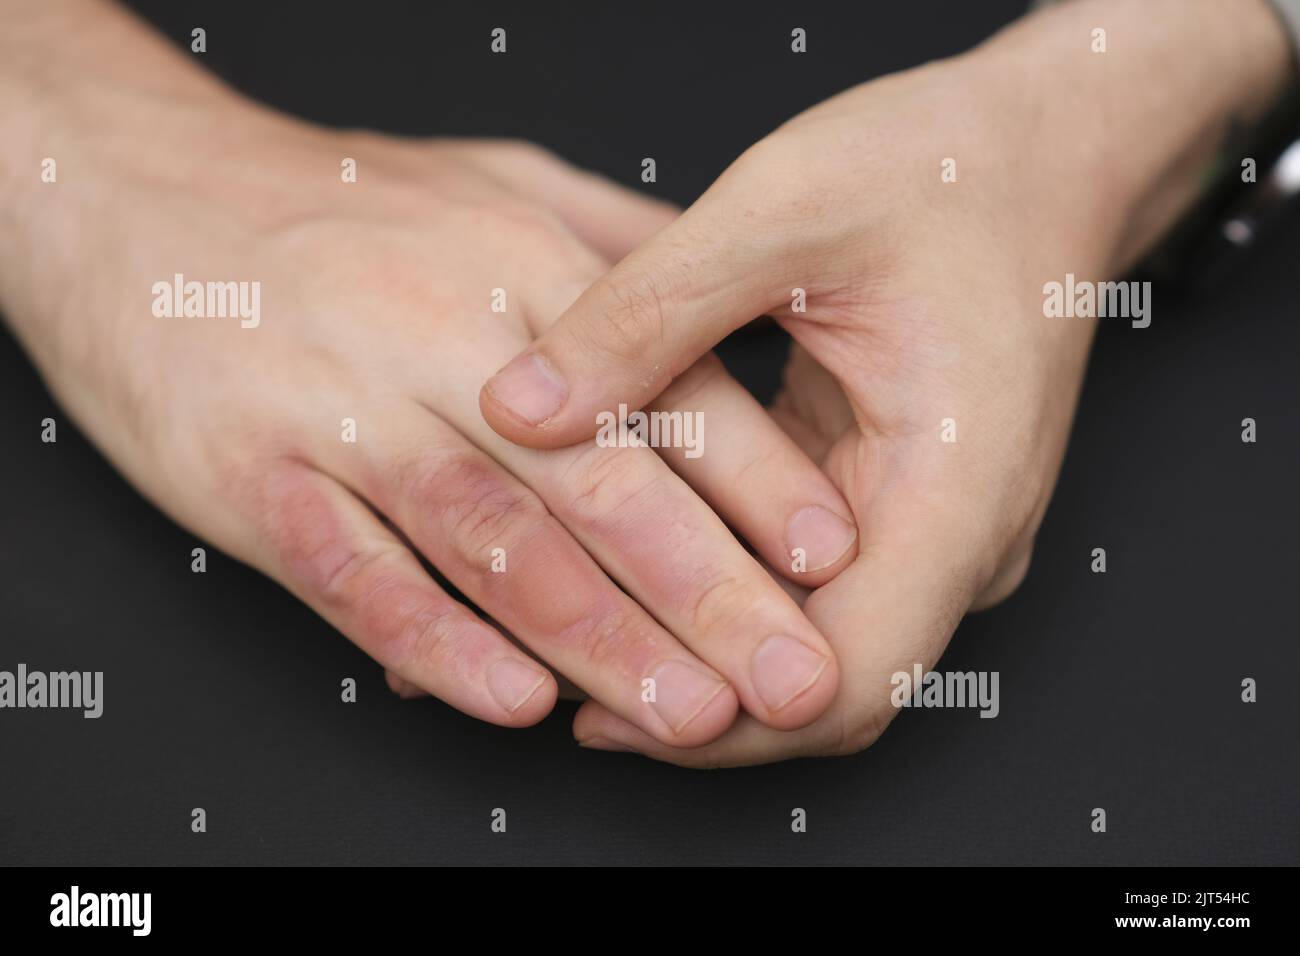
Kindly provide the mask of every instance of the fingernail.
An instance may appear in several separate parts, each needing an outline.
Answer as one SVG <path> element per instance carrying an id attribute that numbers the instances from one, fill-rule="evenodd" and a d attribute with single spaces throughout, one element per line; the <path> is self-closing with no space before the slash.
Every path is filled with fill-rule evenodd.
<path id="1" fill-rule="evenodd" d="M 816 682 L 829 660 L 798 640 L 784 635 L 775 635 L 767 639 L 754 650 L 751 661 L 751 677 L 756 691 L 771 712 L 779 711 Z"/>
<path id="2" fill-rule="evenodd" d="M 655 698 L 651 705 L 674 733 L 680 733 L 727 685 L 681 662 L 669 661 L 660 665 L 653 673 Z"/>
<path id="3" fill-rule="evenodd" d="M 559 374 L 549 362 L 540 355 L 530 353 L 516 357 L 487 382 L 486 388 L 497 401 L 523 420 L 534 425 L 543 423 L 558 411 L 567 397 L 567 386 Z"/>
<path id="4" fill-rule="evenodd" d="M 635 752 L 631 748 L 601 736 L 596 736 L 583 740 L 578 740 L 579 746 L 590 749 L 613 752 Z"/>
<path id="5" fill-rule="evenodd" d="M 857 529 L 838 515 L 819 505 L 814 505 L 802 509 L 791 518 L 787 527 L 787 548 L 792 555 L 796 548 L 803 550 L 805 561 L 804 571 L 816 571 L 836 563 L 853 545 L 857 536 Z"/>
<path id="6" fill-rule="evenodd" d="M 508 712 L 512 714 L 528 701 L 535 692 L 546 681 L 546 675 L 535 668 L 510 658 L 506 658 L 494 663 L 487 673 L 487 682 L 489 690 L 496 701 Z"/>

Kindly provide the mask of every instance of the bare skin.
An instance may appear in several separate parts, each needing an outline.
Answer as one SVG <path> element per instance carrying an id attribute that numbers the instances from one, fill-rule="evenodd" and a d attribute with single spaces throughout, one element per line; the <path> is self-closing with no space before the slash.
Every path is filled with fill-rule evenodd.
<path id="1" fill-rule="evenodd" d="M 0 58 L 0 106 L 6 145 L 0 188 L 5 244 L 0 256 L 0 306 L 62 405 L 121 471 L 158 506 L 201 538 L 275 578 L 382 664 L 401 691 L 425 690 L 473 716 L 505 726 L 529 726 L 551 711 L 560 674 L 648 735 L 673 746 L 698 746 L 726 731 L 741 708 L 769 726 L 788 730 L 806 725 L 830 706 L 839 668 L 825 639 L 722 520 L 735 517 L 782 569 L 792 543 L 811 553 L 806 571 L 786 573 L 812 583 L 829 581 L 857 552 L 852 514 L 832 483 L 747 394 L 708 361 L 708 382 L 684 407 L 727 416 L 732 452 L 709 450 L 708 503 L 649 448 L 582 445 L 542 453 L 506 442 L 482 421 L 476 397 L 483 380 L 563 311 L 619 257 L 676 217 L 676 210 L 636 196 L 522 143 L 409 140 L 315 128 L 242 101 L 110 4 L 57 0 L 37 7 L 7 3 Z M 262 309 L 255 327 L 233 319 L 155 315 L 154 286 L 178 273 L 189 280 L 260 282 Z M 449 596 L 420 565 L 421 555 L 493 618 L 486 622 Z M 725 488 L 726 476 L 744 471 L 766 506 L 761 512 Z M 43 157 L 57 159 L 57 181 L 40 181 Z M 811 507 L 836 517 L 829 522 L 795 521 Z M 340 177 L 345 157 L 357 162 L 356 184 Z M 505 292 L 505 312 L 490 309 L 497 289 Z"/>
<path id="2" fill-rule="evenodd" d="M 86 0 L 3 1 L 0 41 L 0 306 L 64 407 L 137 487 L 189 529 L 282 582 L 385 666 L 400 689 L 421 688 L 474 715 L 508 727 L 534 723 L 552 707 L 559 673 L 592 694 L 574 728 L 586 746 L 635 750 L 688 766 L 733 765 L 863 749 L 891 720 L 890 674 L 937 660 L 962 614 L 1007 595 L 1023 576 L 1061 458 L 1093 328 L 1087 320 L 1044 320 L 1041 286 L 1068 273 L 1100 279 L 1125 268 L 1191 201 L 1198 173 L 1229 122 L 1257 119 L 1288 76 L 1286 41 L 1262 0 L 1082 0 L 1020 24 L 969 55 L 867 84 L 811 109 L 750 150 L 681 218 L 518 144 L 415 142 L 311 128 L 237 99 L 113 8 Z M 778 316 L 799 343 L 772 420 L 704 355 L 724 333 L 766 311 Z M 704 410 L 720 443 L 701 458 L 591 445 L 594 415 L 620 405 Z M 261 281 L 266 315 L 255 330 L 227 320 L 154 318 L 149 290 L 178 271 L 196 279 Z M 545 358 L 550 393 L 496 377 L 480 396 L 479 385 L 522 349 Z M 501 624 L 494 628 L 448 597 L 419 565 L 420 553 Z M 725 518 L 781 576 L 809 585 L 802 610 L 729 533 Z M 1099 24 L 1111 32 L 1112 51 L 1092 55 L 1088 35 Z M 788 556 L 806 543 L 823 558 L 794 573 Z M 59 159 L 58 184 L 38 181 L 43 156 Z M 338 181 L 341 158 L 358 159 L 358 184 Z M 958 159 L 958 182 L 941 182 L 943 158 Z M 494 288 L 509 293 L 504 315 L 488 311 Z M 342 419 L 357 422 L 357 442 L 340 441 Z M 789 310 L 793 288 L 806 291 L 807 312 Z M 658 700 L 643 700 L 644 678 L 657 678 Z M 848 521 L 808 520 L 811 507 Z M 510 570 L 490 570 L 498 546 Z"/>
<path id="3" fill-rule="evenodd" d="M 833 645 L 844 672 L 840 694 L 822 718 L 794 733 L 778 733 L 744 716 L 718 741 L 688 751 L 651 739 L 597 701 L 579 709 L 574 734 L 589 748 L 636 751 L 686 766 L 712 767 L 859 751 L 874 742 L 896 713 L 891 676 L 936 663 L 963 614 L 1005 598 L 1022 580 L 1059 469 L 1095 323 L 1089 319 L 1044 317 L 1044 285 L 1070 274 L 1096 282 L 1120 274 L 1195 198 L 1197 180 L 1232 122 L 1257 122 L 1290 78 L 1286 37 L 1264 0 L 1153 0 L 1147 3 L 1080 0 L 1020 22 L 969 54 L 870 82 L 814 107 L 751 148 L 675 223 L 655 235 L 588 290 L 560 320 L 483 388 L 480 407 L 498 433 L 524 445 L 555 449 L 587 436 L 590 410 L 613 402 L 674 404 L 698 356 L 728 332 L 763 313 L 773 314 L 798 342 L 775 414 L 850 503 L 862 538 L 856 562 L 831 582 L 806 594 L 805 613 Z M 535 409 L 551 402 L 543 421 L 528 423 L 508 406 L 527 393 Z M 1109 32 L 1109 52 L 1091 50 L 1095 27 Z M 536 381 L 534 355 L 554 372 L 546 384 Z M 941 177 L 946 158 L 956 159 L 956 181 Z M 795 289 L 806 294 L 806 311 L 792 311 Z"/>

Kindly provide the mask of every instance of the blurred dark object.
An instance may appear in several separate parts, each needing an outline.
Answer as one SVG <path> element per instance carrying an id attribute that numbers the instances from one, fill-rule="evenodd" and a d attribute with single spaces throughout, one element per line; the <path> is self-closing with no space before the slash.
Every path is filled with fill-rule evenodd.
<path id="1" fill-rule="evenodd" d="M 1221 285 L 1281 220 L 1294 213 L 1300 205 L 1300 94 L 1291 93 L 1274 112 L 1270 121 L 1251 133 L 1232 135 L 1221 153 L 1209 188 L 1199 204 L 1144 262 L 1139 271 L 1186 293 L 1203 293 Z M 1255 181 L 1243 181 L 1245 160 L 1255 160 Z"/>

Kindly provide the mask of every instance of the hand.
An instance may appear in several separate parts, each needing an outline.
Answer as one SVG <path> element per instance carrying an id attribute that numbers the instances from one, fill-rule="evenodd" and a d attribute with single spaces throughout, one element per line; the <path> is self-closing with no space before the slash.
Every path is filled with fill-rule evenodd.
<path id="1" fill-rule="evenodd" d="M 861 750 L 875 740 L 895 714 L 893 674 L 935 664 L 964 612 L 1005 598 L 1021 581 L 1059 468 L 1094 326 L 1091 319 L 1045 318 L 1044 284 L 1074 275 L 1100 280 L 1125 268 L 1190 200 L 1194 175 L 1168 176 L 1169 168 L 1195 170 L 1207 147 L 1203 127 L 1227 123 L 1229 109 L 1256 118 L 1278 90 L 1285 70 L 1286 46 L 1263 3 L 1226 10 L 1220 5 L 1078 4 L 1026 21 L 971 55 L 870 82 L 807 111 L 746 152 L 678 221 L 653 237 L 581 296 L 561 320 L 487 383 L 480 398 L 485 417 L 499 433 L 524 445 L 558 448 L 589 435 L 593 410 L 617 403 L 675 405 L 683 385 L 676 376 L 723 335 L 762 312 L 775 316 L 797 342 L 775 415 L 824 468 L 852 508 L 863 539 L 854 565 L 808 597 L 803 610 L 832 643 L 844 672 L 841 694 L 822 718 L 795 733 L 778 733 L 744 717 L 715 743 L 688 752 L 649 738 L 596 701 L 582 706 L 574 733 L 587 747 L 640 752 L 688 766 L 730 765 Z M 536 356 L 554 370 L 553 407 L 539 424 L 512 413 L 511 401 L 531 392 Z M 1089 30 L 1100 23 L 1128 47 L 1112 64 L 1090 60 Z M 1164 103 L 1192 101 L 1205 73 L 1218 77 L 1220 93 L 1194 110 L 1165 112 Z M 1162 54 L 1182 42 L 1205 58 L 1174 69 Z M 1113 142 L 1128 164 L 1116 172 L 1106 144 Z M 1159 89 L 1148 104 L 1123 91 Z M 942 176 L 948 158 L 956 159 L 956 182 Z M 1069 76 L 1068 83 L 1044 88 L 1046 75 Z"/>
<path id="2" fill-rule="evenodd" d="M 176 520 L 282 583 L 387 668 L 396 686 L 422 688 L 473 716 L 511 727 L 533 723 L 550 711 L 557 691 L 554 676 L 501 632 L 450 597 L 419 564 L 423 556 L 524 646 L 645 733 L 677 747 L 701 744 L 729 727 L 740 704 L 764 724 L 789 730 L 814 720 L 834 696 L 838 670 L 829 646 L 706 504 L 648 448 L 584 445 L 542 454 L 504 442 L 484 424 L 475 401 L 479 384 L 621 255 L 676 216 L 673 209 L 636 197 L 522 144 L 411 141 L 315 129 L 253 108 L 176 64 L 172 52 L 138 36 L 119 13 L 105 11 L 103 48 L 148 65 L 131 89 L 79 79 L 41 91 L 41 124 L 16 135 L 18 156 L 58 156 L 59 183 L 8 190 L 32 268 L 0 280 L 4 308 L 61 402 L 131 481 Z M 825 580 L 850 560 L 855 534 L 834 486 L 712 360 L 699 366 L 699 389 L 682 408 L 726 415 L 732 431 L 712 438 L 695 481 L 726 515 L 738 476 L 794 510 L 741 513 L 758 538 L 783 555 L 786 517 L 818 508 L 845 516 L 831 554 L 823 547 L 808 580 Z M 247 314 L 224 318 L 164 315 L 183 304 L 162 302 L 178 273 L 191 282 L 248 283 Z M 344 157 L 357 160 L 357 183 L 340 181 Z M 496 289 L 504 290 L 505 312 L 491 311 Z M 793 531 L 823 528 L 815 518 Z"/>

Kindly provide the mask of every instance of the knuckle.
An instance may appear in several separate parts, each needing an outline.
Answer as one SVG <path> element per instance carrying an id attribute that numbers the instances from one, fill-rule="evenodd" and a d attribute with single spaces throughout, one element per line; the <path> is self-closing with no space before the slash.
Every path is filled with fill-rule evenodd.
<path id="1" fill-rule="evenodd" d="M 373 595 L 387 588 L 392 583 L 392 575 L 385 572 L 397 562 L 405 549 L 394 543 L 353 549 L 341 559 L 334 557 L 335 566 L 321 576 L 319 594 L 327 604 L 336 605 L 364 603 L 372 599 Z"/>
<path id="2" fill-rule="evenodd" d="M 986 609 L 1007 599 L 1018 590 L 1025 580 L 1031 567 L 1034 549 L 1032 538 L 1028 544 L 1021 547 L 992 578 L 990 582 L 979 595 L 974 605 L 975 609 L 980 610 Z"/>
<path id="3" fill-rule="evenodd" d="M 756 605 L 757 595 L 742 580 L 725 571 L 720 571 L 703 579 L 702 583 L 691 592 L 686 601 L 687 614 L 697 634 L 710 634 L 716 631 L 731 630 Z"/>
<path id="4" fill-rule="evenodd" d="M 1031 544 L 1010 564 L 1004 576 L 1003 585 L 1004 592 L 998 599 L 1008 597 L 1016 591 L 1024 582 L 1032 564 L 1034 550 Z"/>
<path id="5" fill-rule="evenodd" d="M 514 240 L 546 245 L 568 236 L 560 216 L 542 207 L 520 201 L 506 201 L 493 204 L 491 212 L 493 223 L 497 230 L 507 232 Z"/>
<path id="6" fill-rule="evenodd" d="M 443 219 L 450 229 L 478 237 L 480 241 L 494 247 L 524 249 L 535 252 L 545 250 L 563 242 L 571 242 L 570 234 L 559 215 L 545 208 L 521 199 L 480 198 L 476 197 L 461 200 L 446 209 Z"/>
<path id="7" fill-rule="evenodd" d="M 854 713 L 843 713 L 834 725 L 835 732 L 827 751 L 832 756 L 849 756 L 859 753 L 873 745 L 881 736 L 893 715 L 890 707 L 890 714 L 882 714 L 877 707 L 869 705 Z"/>
<path id="8" fill-rule="evenodd" d="M 252 476 L 247 488 L 246 510 L 264 547 L 268 550 L 279 578 L 329 606 L 350 605 L 371 586 L 376 568 L 397 564 L 407 551 L 396 540 L 359 540 L 347 530 L 337 505 L 316 476 L 298 467 L 271 467 L 262 475 Z"/>
<path id="9" fill-rule="evenodd" d="M 534 496 L 503 479 L 490 464 L 468 455 L 454 455 L 430 470 L 417 481 L 412 497 L 415 505 L 428 507 L 437 513 L 447 539 L 458 555 L 468 563 L 479 562 L 484 551 L 495 546 L 506 546 L 518 536 L 517 527 L 540 518 L 545 509 Z"/>
<path id="10" fill-rule="evenodd" d="M 605 283 L 606 294 L 603 308 L 587 312 L 589 326 L 584 330 L 588 342 L 624 361 L 644 361 L 647 351 L 663 340 L 665 328 L 665 304 L 656 278 L 647 273 L 629 275 L 610 274 Z"/>
<path id="11" fill-rule="evenodd" d="M 349 577 L 353 584 L 347 590 L 349 606 L 348 617 L 363 648 L 386 667 L 404 670 L 436 665 L 440 671 L 452 667 L 460 642 L 456 639 L 464 630 L 465 610 L 444 596 L 431 596 L 426 588 L 412 580 L 410 568 L 403 568 L 401 561 L 390 564 L 380 559 L 366 565 L 366 569 Z"/>
<path id="12" fill-rule="evenodd" d="M 464 543 L 471 552 L 476 553 L 482 548 L 496 542 L 504 541 L 510 533 L 512 524 L 527 515 L 530 510 L 523 495 L 495 489 L 473 488 L 452 502 L 449 508 L 448 524 L 453 536 Z"/>
<path id="13" fill-rule="evenodd" d="M 451 662 L 460 655 L 461 639 L 465 632 L 465 616 L 459 607 L 449 602 L 441 605 L 425 604 L 404 616 L 396 632 L 396 639 L 406 659 L 421 667 L 443 671 L 455 668 Z"/>
<path id="14" fill-rule="evenodd" d="M 585 447 L 568 467 L 566 474 L 573 512 L 582 519 L 597 525 L 619 512 L 627 512 L 629 506 L 648 493 L 652 493 L 660 478 L 645 469 L 646 458 L 631 449 L 601 447 L 593 443 Z"/>
<path id="15" fill-rule="evenodd" d="M 634 633 L 637 625 L 629 611 L 619 606 L 585 617 L 566 630 L 565 639 L 587 663 L 595 669 L 604 670 L 622 661 L 631 643 L 629 636 Z"/>

